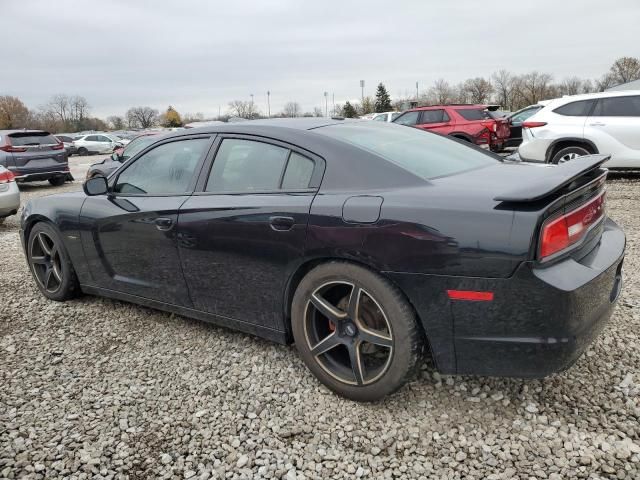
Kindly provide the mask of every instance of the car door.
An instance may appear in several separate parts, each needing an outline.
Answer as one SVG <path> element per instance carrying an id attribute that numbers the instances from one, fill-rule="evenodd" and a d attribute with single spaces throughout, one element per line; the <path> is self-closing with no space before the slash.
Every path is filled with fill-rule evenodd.
<path id="1" fill-rule="evenodd" d="M 110 138 L 104 135 L 96 135 L 96 139 L 99 145 L 99 151 L 102 153 L 111 153 L 117 145 Z"/>
<path id="2" fill-rule="evenodd" d="M 421 129 L 427 130 L 442 134 L 448 134 L 450 129 L 450 119 L 444 109 L 436 109 L 432 110 L 422 110 L 421 117 L 417 127 Z"/>
<path id="3" fill-rule="evenodd" d="M 324 169 L 324 160 L 296 147 L 273 140 L 248 136 L 220 136 L 214 147 L 217 151 L 209 172 L 203 172 L 198 191 L 184 203 L 180 210 L 178 229 L 180 256 L 190 294 L 196 309 L 270 330 L 283 330 L 284 292 L 289 278 L 303 255 L 310 207 Z"/>
<path id="4" fill-rule="evenodd" d="M 640 95 L 625 95 L 598 99 L 593 111 L 586 121 L 585 128 L 585 138 L 594 139 L 600 153 L 611 154 L 613 159 L 606 165 L 625 167 L 640 167 Z"/>
<path id="5" fill-rule="evenodd" d="M 210 135 L 172 138 L 151 146 L 126 164 L 110 181 L 110 191 L 108 195 L 88 197 L 82 207 L 80 218 L 83 245 L 92 277 L 97 287 L 181 306 L 192 306 L 178 256 L 176 232 L 179 208 L 193 191 L 198 174 L 211 143 Z"/>

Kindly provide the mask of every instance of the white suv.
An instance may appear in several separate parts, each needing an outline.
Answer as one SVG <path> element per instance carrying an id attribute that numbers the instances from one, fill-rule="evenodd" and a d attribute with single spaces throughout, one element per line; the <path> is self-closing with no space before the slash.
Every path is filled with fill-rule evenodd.
<path id="1" fill-rule="evenodd" d="M 553 100 L 523 123 L 523 140 L 518 152 L 522 160 L 552 163 L 561 163 L 583 155 L 598 153 L 611 155 L 611 159 L 604 166 L 611 168 L 640 168 L 640 91 L 617 91 L 571 96 Z"/>
<path id="2" fill-rule="evenodd" d="M 82 135 L 74 138 L 74 144 L 77 148 L 77 155 L 86 155 L 96 153 L 110 154 L 117 148 L 123 146 L 123 143 L 116 137 L 107 134 L 98 133 L 94 134 Z"/>

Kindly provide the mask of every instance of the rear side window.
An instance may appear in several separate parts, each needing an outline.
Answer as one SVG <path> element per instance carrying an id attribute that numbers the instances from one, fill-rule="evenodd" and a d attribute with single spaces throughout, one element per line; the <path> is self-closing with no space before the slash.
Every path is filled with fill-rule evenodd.
<path id="1" fill-rule="evenodd" d="M 623 96 L 619 97 L 603 98 L 598 100 L 592 116 L 610 116 L 633 117 L 640 117 L 640 96 Z"/>
<path id="2" fill-rule="evenodd" d="M 71 137 L 65 136 L 56 136 L 60 141 L 67 142 L 72 142 L 72 141 Z"/>
<path id="3" fill-rule="evenodd" d="M 492 155 L 440 135 L 411 128 L 405 128 L 394 125 L 383 125 L 373 122 L 339 124 L 313 129 L 314 132 L 338 139 L 384 158 L 419 177 L 426 179 L 450 175 L 468 170 L 496 164 L 499 160 Z"/>
<path id="4" fill-rule="evenodd" d="M 315 164 L 312 160 L 295 152 L 292 152 L 289 158 L 283 179 L 281 188 L 285 190 L 301 190 L 309 188 Z"/>
<path id="5" fill-rule="evenodd" d="M 85 141 L 98 141 L 98 136 L 93 135 L 89 135 L 84 138 Z"/>
<path id="6" fill-rule="evenodd" d="M 445 111 L 441 109 L 437 110 L 426 110 L 422 111 L 422 116 L 420 122 L 421 124 L 440 123 L 445 122 L 449 120 L 449 118 Z"/>
<path id="7" fill-rule="evenodd" d="M 587 116 L 589 113 L 593 104 L 593 100 L 586 100 L 580 101 L 572 102 L 557 108 L 553 110 L 555 113 L 566 116 Z"/>
<path id="8" fill-rule="evenodd" d="M 417 124 L 419 120 L 420 115 L 421 111 L 410 111 L 401 115 L 392 122 L 402 125 L 412 126 Z"/>
<path id="9" fill-rule="evenodd" d="M 465 119 L 470 121 L 483 120 L 491 117 L 484 110 L 478 109 L 459 109 L 455 111 Z"/>
<path id="10" fill-rule="evenodd" d="M 14 146 L 27 146 L 50 145 L 54 145 L 58 144 L 58 140 L 51 135 L 45 132 L 40 133 L 27 132 L 23 133 L 16 133 L 8 135 L 11 140 L 11 144 Z"/>

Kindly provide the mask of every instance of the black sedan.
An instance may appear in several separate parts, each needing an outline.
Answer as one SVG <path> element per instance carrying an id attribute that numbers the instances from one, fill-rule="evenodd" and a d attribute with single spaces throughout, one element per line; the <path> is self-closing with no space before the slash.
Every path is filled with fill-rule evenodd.
<path id="1" fill-rule="evenodd" d="M 30 268 L 41 292 L 51 300 L 63 301 L 81 293 L 99 295 L 145 305 L 230 327 L 283 343 L 294 342 L 308 368 L 328 387 L 351 399 L 371 401 L 393 392 L 410 379 L 423 352 L 428 352 L 441 373 L 539 377 L 569 367 L 603 328 L 620 293 L 625 235 L 605 214 L 605 156 L 589 156 L 557 166 L 509 162 L 450 138 L 386 123 L 318 119 L 244 122 L 183 131 L 156 140 L 130 159 L 113 176 L 88 179 L 83 191 L 30 200 L 22 213 L 21 236 Z"/>

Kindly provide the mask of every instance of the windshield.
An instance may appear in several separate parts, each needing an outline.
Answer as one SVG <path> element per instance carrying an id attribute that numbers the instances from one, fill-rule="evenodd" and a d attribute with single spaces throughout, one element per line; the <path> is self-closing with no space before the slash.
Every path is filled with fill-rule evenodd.
<path id="1" fill-rule="evenodd" d="M 133 140 L 126 146 L 123 152 L 122 158 L 127 159 L 132 157 L 152 143 L 158 138 L 152 135 L 146 135 Z"/>
<path id="2" fill-rule="evenodd" d="M 386 159 L 420 177 L 427 179 L 445 176 L 480 167 L 495 164 L 499 159 L 488 153 L 440 135 L 394 124 L 371 122 L 346 123 L 316 128 L 314 132 L 338 139 L 374 153 Z"/>

